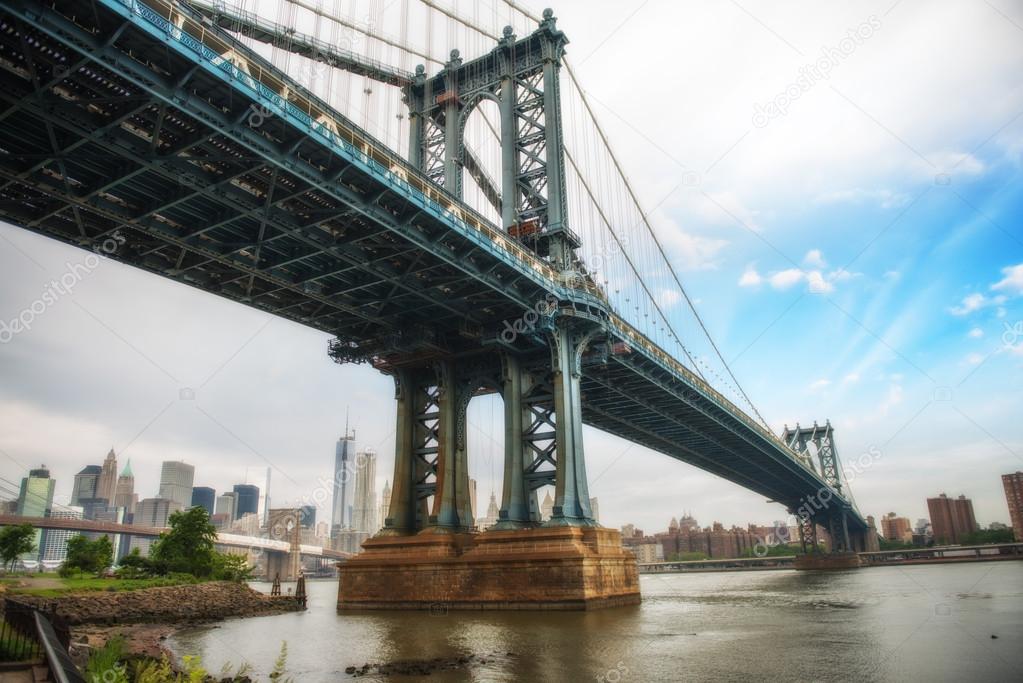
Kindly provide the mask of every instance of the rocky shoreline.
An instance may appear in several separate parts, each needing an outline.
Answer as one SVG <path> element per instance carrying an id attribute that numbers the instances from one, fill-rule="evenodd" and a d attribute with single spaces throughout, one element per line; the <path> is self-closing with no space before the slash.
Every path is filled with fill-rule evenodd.
<path id="1" fill-rule="evenodd" d="M 35 605 L 47 611 L 55 608 L 58 617 L 70 626 L 72 638 L 71 654 L 76 663 L 84 663 L 93 649 L 102 647 L 111 637 L 124 636 L 127 653 L 137 657 L 160 658 L 165 655 L 174 657 L 164 645 L 167 638 L 180 628 L 235 617 L 262 616 L 303 610 L 302 604 L 290 596 L 272 597 L 259 592 L 242 583 L 226 582 L 208 582 L 128 591 L 88 591 L 47 598 L 23 595 L 15 597 L 20 602 Z"/>

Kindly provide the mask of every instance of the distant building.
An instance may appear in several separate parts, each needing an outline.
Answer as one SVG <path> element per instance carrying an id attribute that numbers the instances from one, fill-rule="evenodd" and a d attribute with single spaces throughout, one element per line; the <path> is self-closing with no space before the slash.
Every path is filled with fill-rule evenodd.
<path id="1" fill-rule="evenodd" d="M 299 515 L 300 523 L 303 528 L 312 529 L 316 528 L 316 517 L 317 509 L 315 505 L 303 505 L 298 508 L 300 513 Z"/>
<path id="2" fill-rule="evenodd" d="M 349 434 L 346 426 L 346 435 L 338 439 L 335 449 L 335 460 L 334 477 L 332 483 L 333 493 L 331 521 L 332 529 L 344 529 L 351 527 L 351 519 L 350 508 L 352 504 L 350 497 L 350 491 L 351 467 L 354 461 L 356 444 L 354 434 Z"/>
<path id="3" fill-rule="evenodd" d="M 29 475 L 22 479 L 18 501 L 17 514 L 21 516 L 34 517 L 46 517 L 53 507 L 53 496 L 56 483 L 50 476 L 49 470 L 43 465 L 39 468 L 30 470 Z M 33 552 L 23 554 L 21 559 L 28 560 L 36 560 L 41 552 L 42 538 L 41 530 L 35 529 L 34 541 L 36 548 Z"/>
<path id="4" fill-rule="evenodd" d="M 491 492 L 490 498 L 486 516 L 479 519 L 476 524 L 482 531 L 489 528 L 497 523 L 499 519 L 499 509 L 494 492 Z"/>
<path id="5" fill-rule="evenodd" d="M 591 497 L 590 502 L 591 512 L 593 520 L 599 524 L 600 520 L 599 509 L 599 503 L 597 497 Z"/>
<path id="6" fill-rule="evenodd" d="M 137 506 L 133 521 L 134 526 L 154 527 L 161 528 L 169 526 L 169 518 L 175 512 L 183 510 L 186 506 L 176 500 L 161 498 L 148 498 L 140 501 Z M 147 555 L 154 539 L 138 537 L 132 537 L 130 549 L 138 548 L 143 555 Z"/>
<path id="7" fill-rule="evenodd" d="M 260 532 L 262 519 L 258 512 L 251 512 L 242 515 L 231 524 L 229 529 L 230 533 L 238 534 L 246 536 L 258 536 Z"/>
<path id="8" fill-rule="evenodd" d="M 259 487 L 251 484 L 237 484 L 233 486 L 233 491 L 236 495 L 234 515 L 235 520 L 239 520 L 244 516 L 248 514 L 259 514 L 259 500 L 260 492 Z"/>
<path id="9" fill-rule="evenodd" d="M 319 540 L 328 539 L 330 535 L 330 526 L 327 522 L 323 521 L 316 522 L 315 531 L 315 535 Z"/>
<path id="10" fill-rule="evenodd" d="M 545 496 L 540 508 L 541 518 L 542 521 L 546 521 L 551 519 L 553 515 L 554 499 L 551 497 L 549 489 L 545 494 Z"/>
<path id="11" fill-rule="evenodd" d="M 942 544 L 957 544 L 968 534 L 976 532 L 979 528 L 975 519 L 972 501 L 961 494 L 957 499 L 950 498 L 944 493 L 935 498 L 928 498 L 927 502 L 935 543 Z"/>
<path id="12" fill-rule="evenodd" d="M 233 492 L 225 492 L 216 499 L 215 512 L 215 516 L 226 516 L 227 524 L 228 525 L 235 520 L 235 513 L 237 506 L 237 493 Z"/>
<path id="13" fill-rule="evenodd" d="M 158 498 L 175 501 L 180 505 L 180 509 L 188 508 L 191 503 L 195 469 L 192 465 L 179 461 L 164 461 L 162 464 Z"/>
<path id="14" fill-rule="evenodd" d="M 67 541 L 81 532 L 64 529 L 48 529 L 43 536 L 40 560 L 44 562 L 63 562 L 67 555 Z M 51 510 L 49 516 L 54 519 L 83 519 L 83 511 L 81 507 L 72 506 L 63 509 Z"/>
<path id="15" fill-rule="evenodd" d="M 103 462 L 97 483 L 95 495 L 96 498 L 102 498 L 113 504 L 116 491 L 117 476 L 117 463 L 115 454 L 112 447 Z"/>
<path id="16" fill-rule="evenodd" d="M 381 494 L 381 499 L 380 510 L 378 518 L 378 522 L 381 529 L 384 525 L 386 520 L 389 515 L 389 511 L 391 495 L 391 488 L 389 485 L 389 481 L 385 481 L 385 485 Z"/>
<path id="17" fill-rule="evenodd" d="M 73 506 L 81 506 L 81 501 L 96 499 L 97 497 L 99 479 L 102 472 L 102 467 L 98 465 L 89 465 L 85 467 L 74 476 L 73 487 L 70 504 Z"/>
<path id="18" fill-rule="evenodd" d="M 134 514 L 135 508 L 138 502 L 138 497 L 134 490 L 134 478 L 129 459 L 126 464 L 123 470 L 117 479 L 113 503 L 114 507 L 120 507 L 125 509 L 126 518 L 130 520 L 131 516 Z"/>
<path id="19" fill-rule="evenodd" d="M 1002 480 L 1014 535 L 1016 542 L 1023 541 L 1023 472 L 1018 471 L 1014 473 L 1002 475 Z"/>
<path id="20" fill-rule="evenodd" d="M 203 507 L 211 518 L 215 512 L 216 492 L 212 487 L 192 487 L 191 507 Z"/>
<path id="21" fill-rule="evenodd" d="M 881 518 L 881 532 L 883 537 L 888 541 L 912 542 L 913 538 L 913 531 L 910 520 L 905 517 L 899 517 L 893 511 Z"/>
<path id="22" fill-rule="evenodd" d="M 370 449 L 357 454 L 355 462 L 355 478 L 352 521 L 351 528 L 356 531 L 365 532 L 371 535 L 375 534 L 379 529 L 377 522 L 377 505 L 375 484 L 376 480 L 376 452 Z"/>

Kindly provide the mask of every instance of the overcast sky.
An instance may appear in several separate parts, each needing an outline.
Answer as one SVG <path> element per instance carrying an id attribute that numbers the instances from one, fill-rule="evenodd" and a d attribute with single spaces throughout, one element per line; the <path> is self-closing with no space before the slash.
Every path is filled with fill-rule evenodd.
<path id="1" fill-rule="evenodd" d="M 554 4 L 574 67 L 639 193 L 683 278 L 727 360 L 771 427 L 831 419 L 843 461 L 868 463 L 850 478 L 861 512 L 926 517 L 925 498 L 943 492 L 972 496 L 980 523 L 1009 522 L 999 475 L 1023 468 L 1023 185 L 1023 7 L 1017 2 L 750 3 L 657 1 L 633 3 L 585 1 Z M 57 499 L 67 503 L 73 473 L 115 449 L 121 462 L 130 457 L 141 497 L 156 495 L 161 460 L 182 459 L 197 466 L 196 484 L 225 489 L 272 465 L 274 505 L 318 500 L 325 515 L 330 499 L 316 490 L 331 474 L 334 443 L 343 430 L 347 408 L 361 445 L 379 450 L 378 485 L 390 478 L 393 459 L 393 383 L 366 366 L 337 366 L 326 357 L 327 335 L 106 260 L 0 349 L 0 485 L 9 492 L 29 468 L 45 462 L 57 477 Z M 587 428 L 586 450 L 591 486 L 606 526 L 633 522 L 651 534 L 688 509 L 703 523 L 768 523 L 784 512 L 762 498 L 676 461 Z M 0 228 L 0 320 L 9 321 L 42 297 L 46 284 L 86 258 L 86 253 L 4 224 Z M 502 409 L 494 398 L 479 398 L 470 405 L 470 465 L 484 510 L 491 490 L 500 492 Z"/>

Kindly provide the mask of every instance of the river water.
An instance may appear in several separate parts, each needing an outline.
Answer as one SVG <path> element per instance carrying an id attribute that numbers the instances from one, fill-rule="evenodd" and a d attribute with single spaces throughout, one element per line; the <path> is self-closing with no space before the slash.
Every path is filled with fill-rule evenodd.
<path id="1" fill-rule="evenodd" d="M 838 681 L 1023 681 L 1023 561 L 887 567 L 830 573 L 771 571 L 642 575 L 642 605 L 583 613 L 496 612 L 402 613 L 335 613 L 336 581 L 315 581 L 310 584 L 310 607 L 308 612 L 229 621 L 180 633 L 169 643 L 176 655 L 197 654 L 212 673 L 225 664 L 249 663 L 258 677 L 265 681 L 285 640 L 288 648 L 287 672 L 297 683 L 354 680 L 345 667 L 401 661 L 477 656 L 464 667 L 433 672 L 430 681 L 606 681 L 610 683 L 664 681 Z M 417 676 L 368 674 L 358 681 L 410 681 Z"/>

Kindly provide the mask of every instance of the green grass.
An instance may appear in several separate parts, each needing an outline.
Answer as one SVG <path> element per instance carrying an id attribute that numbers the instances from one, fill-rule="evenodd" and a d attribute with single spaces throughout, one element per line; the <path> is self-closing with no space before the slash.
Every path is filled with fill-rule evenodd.
<path id="1" fill-rule="evenodd" d="M 191 577 L 164 577 L 144 579 L 128 579 L 84 577 L 60 578 L 48 575 L 47 579 L 59 581 L 63 586 L 32 587 L 32 579 L 27 578 L 4 581 L 7 585 L 9 593 L 13 595 L 26 595 L 49 598 L 57 597 L 76 592 L 111 591 L 129 591 L 157 587 L 196 583 L 200 581 Z M 15 585 L 20 582 L 29 582 L 27 586 Z"/>

